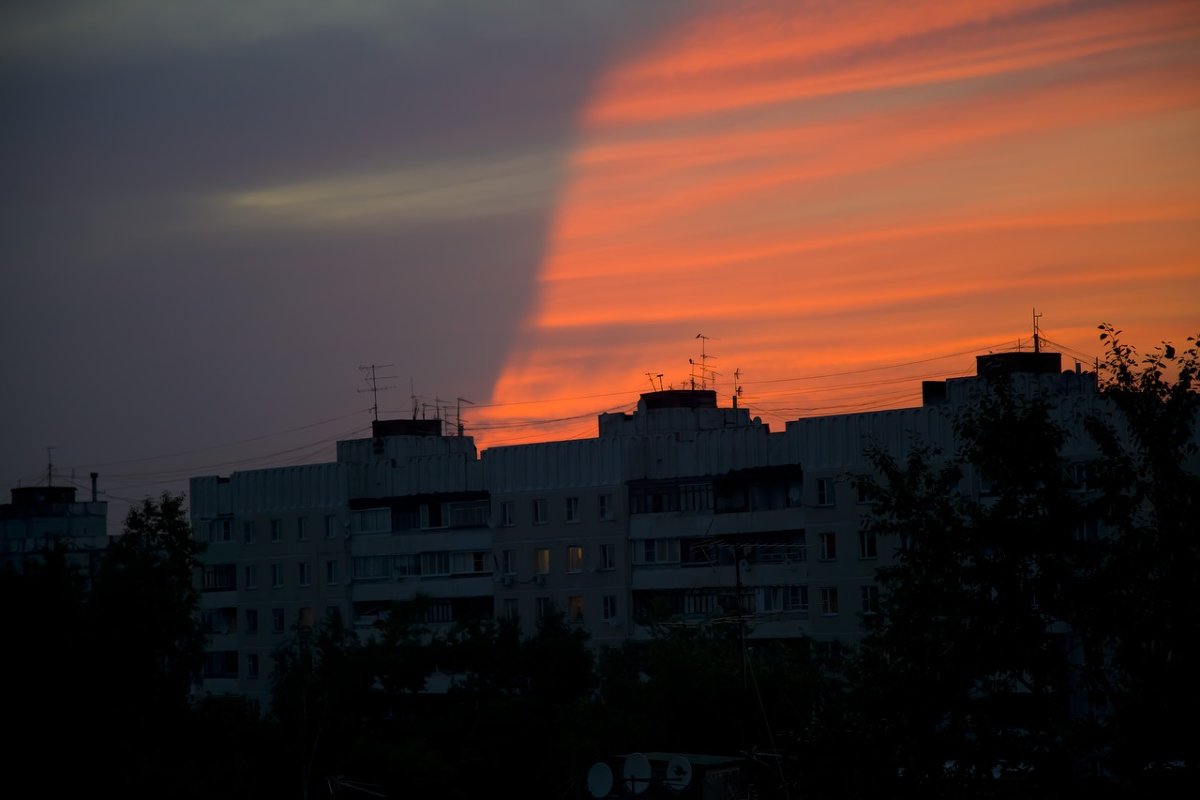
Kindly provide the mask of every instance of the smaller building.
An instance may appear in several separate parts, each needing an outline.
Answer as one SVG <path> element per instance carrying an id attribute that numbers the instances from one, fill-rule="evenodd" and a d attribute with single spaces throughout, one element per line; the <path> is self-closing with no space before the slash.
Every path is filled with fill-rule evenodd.
<path id="1" fill-rule="evenodd" d="M 46 485 L 11 489 L 11 503 L 0 505 L 0 568 L 10 566 L 21 571 L 28 559 L 39 558 L 51 548 L 65 546 L 69 562 L 78 566 L 85 575 L 93 574 L 108 543 L 107 520 L 107 503 L 96 500 L 94 487 L 91 502 L 76 501 L 76 489 L 72 487 Z"/>

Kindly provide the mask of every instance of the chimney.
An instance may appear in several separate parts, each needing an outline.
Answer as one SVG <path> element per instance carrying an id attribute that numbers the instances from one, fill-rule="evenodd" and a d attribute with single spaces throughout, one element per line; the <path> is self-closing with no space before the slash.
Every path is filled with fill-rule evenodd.
<path id="1" fill-rule="evenodd" d="M 98 472 L 90 472 L 91 484 L 91 502 L 97 502 L 97 486 Z"/>

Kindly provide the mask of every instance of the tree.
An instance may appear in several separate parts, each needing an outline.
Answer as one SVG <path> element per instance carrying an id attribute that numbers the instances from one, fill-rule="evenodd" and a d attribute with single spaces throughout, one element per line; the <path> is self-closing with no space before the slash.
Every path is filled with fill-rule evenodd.
<path id="1" fill-rule="evenodd" d="M 870 453 L 879 480 L 865 479 L 877 499 L 870 523 L 878 533 L 901 540 L 897 564 L 879 570 L 881 613 L 867 617 L 868 635 L 852 669 L 866 736 L 885 754 L 877 782 L 899 782 L 932 794 L 1002 794 L 1013 791 L 1004 776 L 1020 773 L 1020 793 L 1067 794 L 1078 781 L 1117 769 L 1132 781 L 1163 759 L 1193 762 L 1196 736 L 1186 737 L 1177 708 L 1196 711 L 1197 569 L 1195 437 L 1196 433 L 1195 346 L 1179 355 L 1167 344 L 1136 367 L 1135 352 L 1116 341 L 1116 332 L 1102 325 L 1110 348 L 1101 400 L 1085 420 L 1090 442 L 1072 441 L 1054 399 L 1022 394 L 1001 379 L 954 420 L 956 451 L 950 456 L 918 446 L 902 462 L 883 450 Z M 1090 464 L 1076 460 L 1090 446 Z M 1092 536 L 1100 520 L 1104 535 Z"/>

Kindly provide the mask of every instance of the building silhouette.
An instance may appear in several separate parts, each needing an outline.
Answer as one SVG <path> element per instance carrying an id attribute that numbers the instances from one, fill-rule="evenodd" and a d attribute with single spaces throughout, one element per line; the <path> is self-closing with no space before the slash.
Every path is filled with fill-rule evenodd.
<path id="1" fill-rule="evenodd" d="M 336 462 L 192 478 L 190 489 L 193 528 L 207 542 L 201 579 L 203 620 L 211 637 L 202 690 L 243 694 L 267 707 L 272 651 L 297 624 L 310 625 L 333 613 L 367 635 L 397 602 L 424 597 L 425 622 L 434 626 L 514 615 L 531 634 L 540 615 L 557 608 L 598 647 L 650 636 L 649 618 L 683 624 L 747 624 L 749 637 L 854 642 L 862 635 L 862 617 L 878 608 L 874 571 L 894 558 L 895 541 L 881 539 L 863 524 L 871 505 L 857 478 L 872 471 L 864 452 L 874 446 L 899 457 L 921 444 L 953 451 L 952 424 L 956 411 L 975 401 L 988 382 L 1003 374 L 1018 392 L 1048 398 L 1061 425 L 1078 432 L 1083 416 L 1100 408 L 1094 373 L 1061 370 L 1058 353 L 1032 352 L 979 356 L 976 376 L 925 383 L 921 407 L 799 419 L 774 432 L 745 408 L 719 406 L 714 390 L 666 389 L 643 394 L 633 414 L 601 414 L 596 438 L 490 448 L 478 454 L 471 436 L 444 434 L 441 420 L 378 420 L 369 438 L 338 442 Z M 967 468 L 961 490 L 978 496 L 988 490 L 982 476 Z M 1087 458 L 1087 438 L 1078 434 L 1066 446 L 1066 459 Z"/>

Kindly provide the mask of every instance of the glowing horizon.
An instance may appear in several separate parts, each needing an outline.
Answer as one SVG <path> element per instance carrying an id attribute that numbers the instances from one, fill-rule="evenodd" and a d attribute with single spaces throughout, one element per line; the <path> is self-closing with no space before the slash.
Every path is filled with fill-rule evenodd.
<path id="1" fill-rule="evenodd" d="M 755 4 L 705 13 L 604 74 L 584 112 L 538 281 L 538 298 L 488 402 L 471 411 L 480 447 L 594 434 L 597 410 L 632 406 L 660 372 L 665 386 L 689 383 L 687 359 L 700 360 L 698 333 L 705 334 L 722 406 L 729 404 L 735 368 L 742 374 L 743 403 L 772 423 L 811 414 L 894 407 L 918 403 L 922 377 L 972 372 L 972 353 L 1028 340 L 1034 306 L 1049 338 L 1081 356 L 1100 354 L 1096 324 L 1112 321 L 1141 349 L 1200 330 L 1200 153 L 1200 12 L 1185 2 L 1104 4 L 995 0 L 962 8 L 933 4 Z M 802 378 L 921 361 L 950 353 L 960 356 L 877 372 L 887 383 Z"/>

